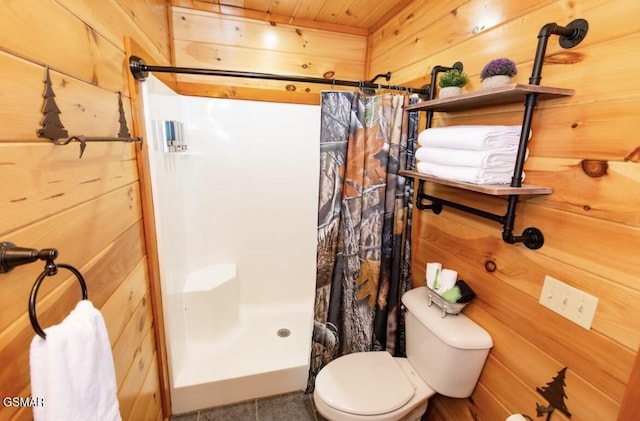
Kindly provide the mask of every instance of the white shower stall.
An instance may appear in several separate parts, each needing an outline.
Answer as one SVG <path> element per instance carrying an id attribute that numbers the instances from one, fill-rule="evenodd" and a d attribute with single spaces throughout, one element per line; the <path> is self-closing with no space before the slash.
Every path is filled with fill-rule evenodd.
<path id="1" fill-rule="evenodd" d="M 307 383 L 312 337 L 315 288 L 320 113 L 318 106 L 181 96 L 151 75 L 143 84 L 146 134 L 144 138 L 148 155 L 156 224 L 165 328 L 168 351 L 172 406 L 175 414 L 270 395 L 305 389 Z M 167 145 L 167 138 L 181 138 L 182 151 L 174 152 Z"/>

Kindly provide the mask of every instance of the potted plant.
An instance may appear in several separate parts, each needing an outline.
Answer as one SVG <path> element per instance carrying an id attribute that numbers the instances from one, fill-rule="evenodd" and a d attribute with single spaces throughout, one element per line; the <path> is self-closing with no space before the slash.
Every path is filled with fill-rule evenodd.
<path id="1" fill-rule="evenodd" d="M 518 73 L 517 72 L 516 64 L 512 60 L 505 58 L 499 58 L 490 61 L 487 65 L 485 65 L 480 74 L 483 89 L 486 89 L 511 83 L 511 78 Z"/>
<path id="2" fill-rule="evenodd" d="M 461 93 L 463 87 L 469 80 L 467 75 L 459 70 L 455 69 L 451 69 L 443 73 L 438 82 L 440 88 L 439 97 L 442 98 L 458 95 Z"/>

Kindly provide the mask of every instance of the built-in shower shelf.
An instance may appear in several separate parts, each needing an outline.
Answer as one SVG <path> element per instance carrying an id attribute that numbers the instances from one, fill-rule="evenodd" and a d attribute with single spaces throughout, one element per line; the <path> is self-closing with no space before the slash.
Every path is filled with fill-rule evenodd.
<path id="1" fill-rule="evenodd" d="M 185 282 L 183 290 L 186 293 L 208 291 L 216 288 L 226 283 L 234 281 L 236 278 L 237 269 L 235 264 L 218 264 L 204 267 L 189 274 Z"/>

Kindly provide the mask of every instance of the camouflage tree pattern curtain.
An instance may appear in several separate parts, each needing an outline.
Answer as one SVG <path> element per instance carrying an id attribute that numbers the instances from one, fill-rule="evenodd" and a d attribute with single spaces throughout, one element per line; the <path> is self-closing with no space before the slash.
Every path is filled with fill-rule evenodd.
<path id="1" fill-rule="evenodd" d="M 336 356 L 359 351 L 386 350 L 395 355 L 404 355 L 403 329 L 400 308 L 400 297 L 411 285 L 410 259 L 411 201 L 413 194 L 413 180 L 398 175 L 399 170 L 416 168 L 414 155 L 417 135 L 417 113 L 403 110 L 410 100 L 408 96 L 387 94 L 366 97 L 358 92 L 322 92 L 321 113 L 320 168 L 320 188 L 318 214 L 318 239 L 314 337 L 311 365 L 310 388 L 318 370 Z"/>

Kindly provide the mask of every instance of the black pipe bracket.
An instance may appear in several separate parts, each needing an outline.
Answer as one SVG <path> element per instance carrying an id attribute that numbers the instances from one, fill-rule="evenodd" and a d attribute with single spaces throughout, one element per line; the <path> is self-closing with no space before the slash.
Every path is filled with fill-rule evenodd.
<path id="1" fill-rule="evenodd" d="M 528 248 L 532 250 L 540 249 L 544 244 L 544 236 L 541 230 L 535 227 L 529 227 L 523 230 L 522 234 L 518 236 L 513 234 L 513 227 L 509 227 L 509 221 L 515 219 L 515 215 L 508 212 L 504 215 L 500 215 L 488 212 L 483 210 L 429 195 L 422 192 L 421 187 L 416 196 L 416 207 L 420 210 L 431 210 L 434 214 L 439 215 L 443 210 L 444 206 L 446 206 L 490 220 L 503 225 L 503 229 L 502 238 L 505 243 L 512 244 L 521 243 Z M 431 202 L 424 202 L 428 200 Z"/>
<path id="2" fill-rule="evenodd" d="M 130 56 L 129 61 L 129 65 L 130 71 L 135 79 L 139 81 L 144 81 L 148 78 L 149 74 L 148 70 L 146 70 L 146 62 L 141 58 L 137 56 Z M 143 71 L 143 65 L 145 69 Z"/>
<path id="3" fill-rule="evenodd" d="M 588 22 L 584 19 L 576 19 L 568 24 L 566 28 L 571 31 L 571 34 L 566 36 L 561 35 L 559 39 L 559 43 L 562 48 L 568 49 L 572 48 L 577 45 L 586 37 L 589 27 Z"/>
<path id="4" fill-rule="evenodd" d="M 19 247 L 10 242 L 0 242 L 0 273 L 5 273 L 9 272 L 18 266 L 34 262 L 38 260 L 51 261 L 55 260 L 58 255 L 57 249 L 51 248 L 39 250 L 30 248 Z"/>

